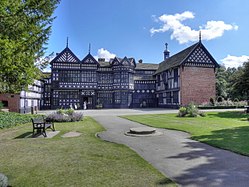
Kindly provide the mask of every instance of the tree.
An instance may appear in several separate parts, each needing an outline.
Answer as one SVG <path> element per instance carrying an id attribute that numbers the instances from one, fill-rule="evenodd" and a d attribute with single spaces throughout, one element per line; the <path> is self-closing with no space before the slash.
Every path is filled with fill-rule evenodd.
<path id="1" fill-rule="evenodd" d="M 216 97 L 220 96 L 224 98 L 227 98 L 228 93 L 227 92 L 227 83 L 228 85 L 227 79 L 227 75 L 226 68 L 223 66 L 221 66 L 221 67 L 217 69 L 216 74 Z"/>
<path id="2" fill-rule="evenodd" d="M 1 87 L 0 92 L 19 92 L 23 87 L 27 87 L 28 85 L 33 83 L 33 80 L 38 78 L 41 73 L 40 68 L 44 68 L 47 62 L 39 63 L 35 63 L 36 61 L 44 56 L 46 48 L 45 48 L 51 32 L 51 28 L 54 18 L 52 15 L 60 0 L 1 0 L 0 3 L 0 83 Z"/>
<path id="3" fill-rule="evenodd" d="M 243 97 L 247 99 L 248 102 L 249 100 L 249 61 L 248 61 L 243 64 L 243 67 L 239 68 L 237 73 L 236 77 L 234 77 L 233 89 L 239 94 Z"/>

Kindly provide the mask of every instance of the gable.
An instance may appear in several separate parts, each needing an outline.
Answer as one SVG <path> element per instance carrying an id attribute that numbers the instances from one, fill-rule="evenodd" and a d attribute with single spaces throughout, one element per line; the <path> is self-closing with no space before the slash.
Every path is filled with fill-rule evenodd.
<path id="1" fill-rule="evenodd" d="M 68 47 L 66 48 L 54 58 L 55 59 L 51 61 L 54 62 L 62 62 L 69 63 L 67 62 L 72 63 L 79 63 L 80 61 Z"/>
<path id="2" fill-rule="evenodd" d="M 196 43 L 189 47 L 170 57 L 159 64 L 159 67 L 155 73 L 156 74 L 158 74 L 171 68 L 172 68 L 183 65 L 186 66 L 192 66 L 201 67 L 214 68 L 219 67 L 219 65 L 211 55 L 202 43 L 200 41 Z"/>
<path id="3" fill-rule="evenodd" d="M 115 57 L 111 63 L 111 65 L 116 66 L 120 65 L 120 62 L 122 59 Z"/>
<path id="4" fill-rule="evenodd" d="M 128 66 L 130 65 L 130 63 L 127 58 L 128 57 L 124 57 L 124 58 L 121 63 L 123 64 L 121 65 Z"/>
<path id="5" fill-rule="evenodd" d="M 83 64 L 97 64 L 98 65 L 99 64 L 91 54 L 89 53 L 82 61 Z"/>
<path id="6" fill-rule="evenodd" d="M 217 63 L 204 46 L 200 43 L 200 45 L 193 50 L 184 61 L 183 64 L 186 66 L 190 66 L 207 67 L 218 67 L 219 65 Z"/>

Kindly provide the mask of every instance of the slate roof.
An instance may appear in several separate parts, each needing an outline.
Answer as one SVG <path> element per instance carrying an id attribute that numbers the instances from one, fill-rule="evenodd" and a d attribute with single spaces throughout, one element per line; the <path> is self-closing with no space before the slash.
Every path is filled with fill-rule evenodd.
<path id="1" fill-rule="evenodd" d="M 215 67 L 219 67 L 218 63 L 215 60 L 210 54 L 201 42 L 200 40 L 199 42 L 198 42 L 187 48 L 172 56 L 167 59 L 159 64 L 159 67 L 155 73 L 156 74 L 160 73 L 168 69 L 182 65 L 185 61 L 192 53 L 193 51 L 199 47 L 201 47 L 208 55 L 213 62 L 215 66 Z"/>
<path id="2" fill-rule="evenodd" d="M 155 80 L 155 77 L 151 76 L 153 75 L 146 76 L 134 75 L 134 80 Z"/>
<path id="3" fill-rule="evenodd" d="M 110 62 L 104 61 L 106 62 L 100 61 L 99 62 L 100 67 L 109 67 L 110 66 Z"/>
<path id="4" fill-rule="evenodd" d="M 135 70 L 157 70 L 159 66 L 159 64 L 145 63 L 137 63 L 136 66 Z"/>
<path id="5" fill-rule="evenodd" d="M 199 42 L 195 44 L 174 55 L 170 57 L 164 61 L 159 64 L 159 68 L 157 70 L 155 74 L 157 74 L 173 67 L 179 66 L 199 44 Z"/>

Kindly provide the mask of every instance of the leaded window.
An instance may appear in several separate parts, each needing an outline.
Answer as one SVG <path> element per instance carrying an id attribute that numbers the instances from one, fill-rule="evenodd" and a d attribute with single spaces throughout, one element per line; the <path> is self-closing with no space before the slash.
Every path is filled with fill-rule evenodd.
<path id="1" fill-rule="evenodd" d="M 113 82 L 117 84 L 120 83 L 120 73 L 115 73 L 113 77 Z"/>
<path id="2" fill-rule="evenodd" d="M 100 101 L 100 103 L 105 104 L 112 104 L 112 96 L 113 96 L 112 92 L 107 92 L 103 91 L 105 92 L 100 92 L 98 93 L 98 97 Z"/>
<path id="3" fill-rule="evenodd" d="M 166 103 L 169 103 L 167 104 L 171 103 L 171 92 L 166 92 Z"/>
<path id="4" fill-rule="evenodd" d="M 128 74 L 128 72 L 124 71 L 122 72 L 121 73 L 121 77 L 120 75 L 121 83 L 128 83 L 129 79 Z"/>
<path id="5" fill-rule="evenodd" d="M 59 70 L 59 81 L 62 82 L 80 82 L 80 71 L 65 70 L 61 70 L 60 72 Z"/>
<path id="6" fill-rule="evenodd" d="M 82 74 L 82 82 L 97 82 L 97 76 L 95 71 L 83 71 Z"/>
<path id="7" fill-rule="evenodd" d="M 174 82 L 178 82 L 178 69 L 174 69 Z"/>
<path id="8" fill-rule="evenodd" d="M 173 103 L 179 103 L 179 96 L 178 91 L 174 91 L 173 94 Z"/>
<path id="9" fill-rule="evenodd" d="M 121 103 L 121 93 L 119 92 L 115 92 L 114 95 L 114 102 L 117 104 Z"/>
<path id="10" fill-rule="evenodd" d="M 112 74 L 106 73 L 101 73 L 100 75 L 99 73 L 98 79 L 98 83 L 108 84 L 113 83 L 113 81 Z"/>

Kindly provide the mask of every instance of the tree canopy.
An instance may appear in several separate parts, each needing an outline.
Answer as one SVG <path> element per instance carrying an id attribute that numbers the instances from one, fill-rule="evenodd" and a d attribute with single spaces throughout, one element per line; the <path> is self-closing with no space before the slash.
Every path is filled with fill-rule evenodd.
<path id="1" fill-rule="evenodd" d="M 228 98 L 233 100 L 237 98 L 237 99 L 242 100 L 249 99 L 249 61 L 244 63 L 242 67 L 234 68 L 227 68 L 227 69 L 223 66 L 217 70 L 216 75 L 216 92 L 217 96 L 220 96 L 226 99 L 228 99 Z"/>
<path id="2" fill-rule="evenodd" d="M 47 62 L 39 63 L 34 63 L 45 55 L 46 45 L 50 35 L 52 23 L 55 18 L 52 15 L 60 0 L 1 0 L 0 3 L 0 92 L 12 92 L 10 93 L 18 92 L 23 88 L 30 84 L 32 84 L 34 79 L 37 79 L 41 73 L 39 69 L 44 67 Z"/>

